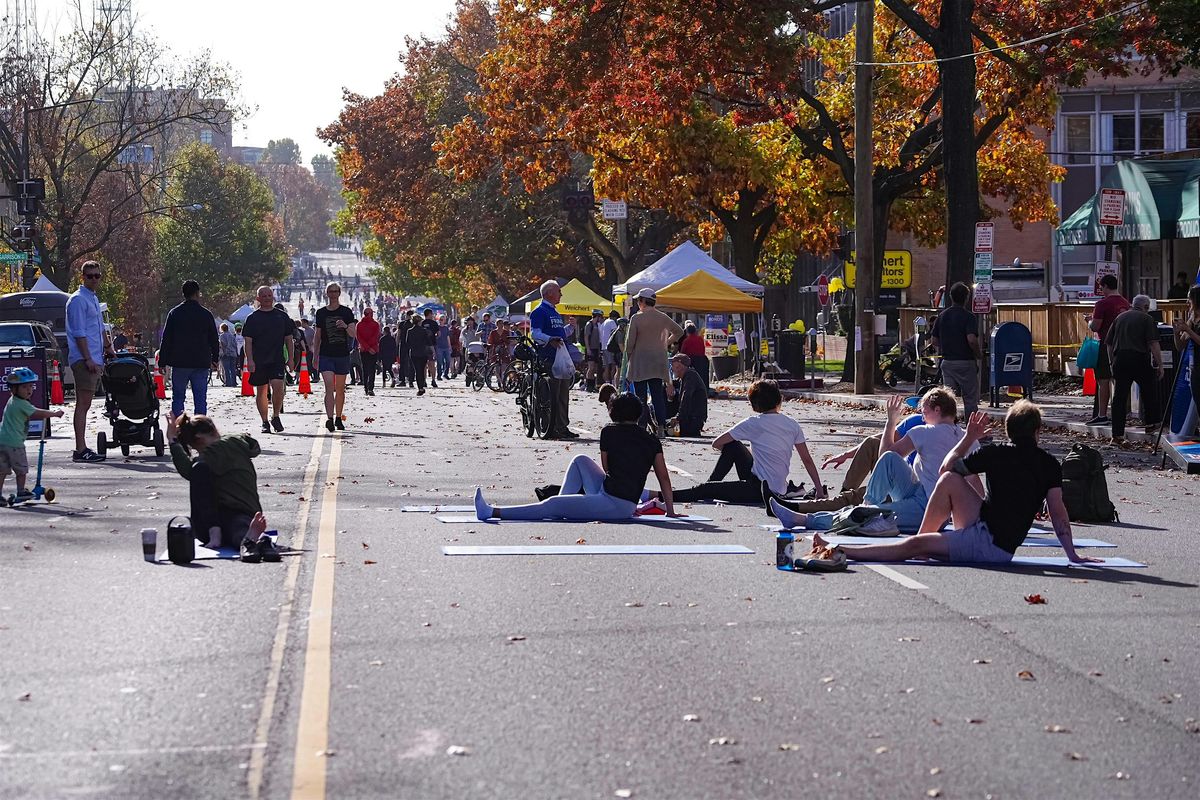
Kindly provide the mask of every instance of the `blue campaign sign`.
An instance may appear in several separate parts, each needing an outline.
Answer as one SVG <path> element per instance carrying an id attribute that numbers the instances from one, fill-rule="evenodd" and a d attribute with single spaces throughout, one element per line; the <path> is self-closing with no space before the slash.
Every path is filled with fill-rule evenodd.
<path id="1" fill-rule="evenodd" d="M 0 416 L 11 396 L 6 376 L 19 367 L 28 367 L 38 375 L 39 379 L 34 385 L 34 391 L 30 401 L 34 406 L 44 409 L 48 407 L 48 386 L 45 374 L 45 355 L 41 347 L 30 350 L 13 349 L 0 354 Z M 31 420 L 29 424 L 29 436 L 40 436 L 44 424 L 49 421 Z"/>
<path id="2" fill-rule="evenodd" d="M 1190 383 L 1191 373 L 1191 361 L 1195 356 L 1194 345 L 1189 341 L 1179 358 L 1179 363 L 1177 367 L 1179 371 L 1174 398 L 1171 407 L 1172 411 L 1170 425 L 1172 431 L 1178 433 L 1184 428 L 1192 403 L 1192 396 Z"/>
<path id="3" fill-rule="evenodd" d="M 707 314 L 705 320 L 705 328 L 712 330 L 722 330 L 727 328 L 728 324 L 728 315 L 720 314 Z"/>

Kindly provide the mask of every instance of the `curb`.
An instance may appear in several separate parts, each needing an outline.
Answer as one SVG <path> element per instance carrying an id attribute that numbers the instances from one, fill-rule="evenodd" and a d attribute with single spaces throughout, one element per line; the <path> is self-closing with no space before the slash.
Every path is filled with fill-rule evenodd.
<path id="1" fill-rule="evenodd" d="M 868 406 L 883 409 L 891 395 L 859 395 L 840 393 L 828 393 L 799 390 L 783 390 L 784 399 L 797 399 L 823 401 L 830 401 L 844 405 Z M 1111 428 L 1107 426 L 1089 426 L 1082 422 L 1065 421 L 1047 417 L 1044 422 L 1047 428 L 1058 428 L 1090 436 L 1102 441 L 1111 441 Z M 1153 444 L 1156 439 L 1155 435 L 1147 435 L 1143 430 L 1136 428 L 1127 428 L 1125 437 L 1127 441 Z M 1006 407 L 992 408 L 981 404 L 980 409 L 995 419 L 1002 419 L 1007 412 Z"/>

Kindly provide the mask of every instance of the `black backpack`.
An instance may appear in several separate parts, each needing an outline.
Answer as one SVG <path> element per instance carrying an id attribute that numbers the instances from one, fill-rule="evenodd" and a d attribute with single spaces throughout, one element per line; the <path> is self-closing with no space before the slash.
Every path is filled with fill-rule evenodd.
<path id="1" fill-rule="evenodd" d="M 621 327 L 617 327 L 610 336 L 605 348 L 609 353 L 615 356 L 621 355 L 621 341 L 620 337 L 622 332 Z"/>
<path id="2" fill-rule="evenodd" d="M 1063 460 L 1062 466 L 1063 482 L 1063 499 L 1071 521 L 1102 523 L 1120 521 L 1115 508 L 1110 499 L 1104 474 L 1105 466 L 1100 451 L 1083 444 L 1075 444 Z"/>

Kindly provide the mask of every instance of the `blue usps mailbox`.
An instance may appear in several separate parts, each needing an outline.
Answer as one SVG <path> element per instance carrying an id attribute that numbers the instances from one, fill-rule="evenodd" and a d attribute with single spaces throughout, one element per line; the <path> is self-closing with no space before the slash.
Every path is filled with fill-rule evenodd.
<path id="1" fill-rule="evenodd" d="M 1032 335 L 1029 329 L 1020 323 L 1010 321 L 994 326 L 991 335 L 990 363 L 991 393 L 991 408 L 999 407 L 1000 394 L 1011 386 L 1021 386 L 1025 399 L 1031 399 L 1033 394 L 1033 364 Z"/>

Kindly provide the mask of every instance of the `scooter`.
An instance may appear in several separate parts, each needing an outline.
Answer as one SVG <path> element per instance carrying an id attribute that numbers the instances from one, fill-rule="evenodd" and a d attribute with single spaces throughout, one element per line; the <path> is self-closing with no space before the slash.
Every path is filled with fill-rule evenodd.
<path id="1" fill-rule="evenodd" d="M 29 496 L 21 497 L 10 495 L 7 499 L 7 504 L 12 507 L 32 501 L 43 499 L 47 502 L 53 502 L 56 495 L 54 488 L 43 487 L 41 483 L 44 457 L 44 452 L 49 424 L 48 420 L 42 420 L 42 425 L 39 446 L 37 469 L 35 485 Z"/>

